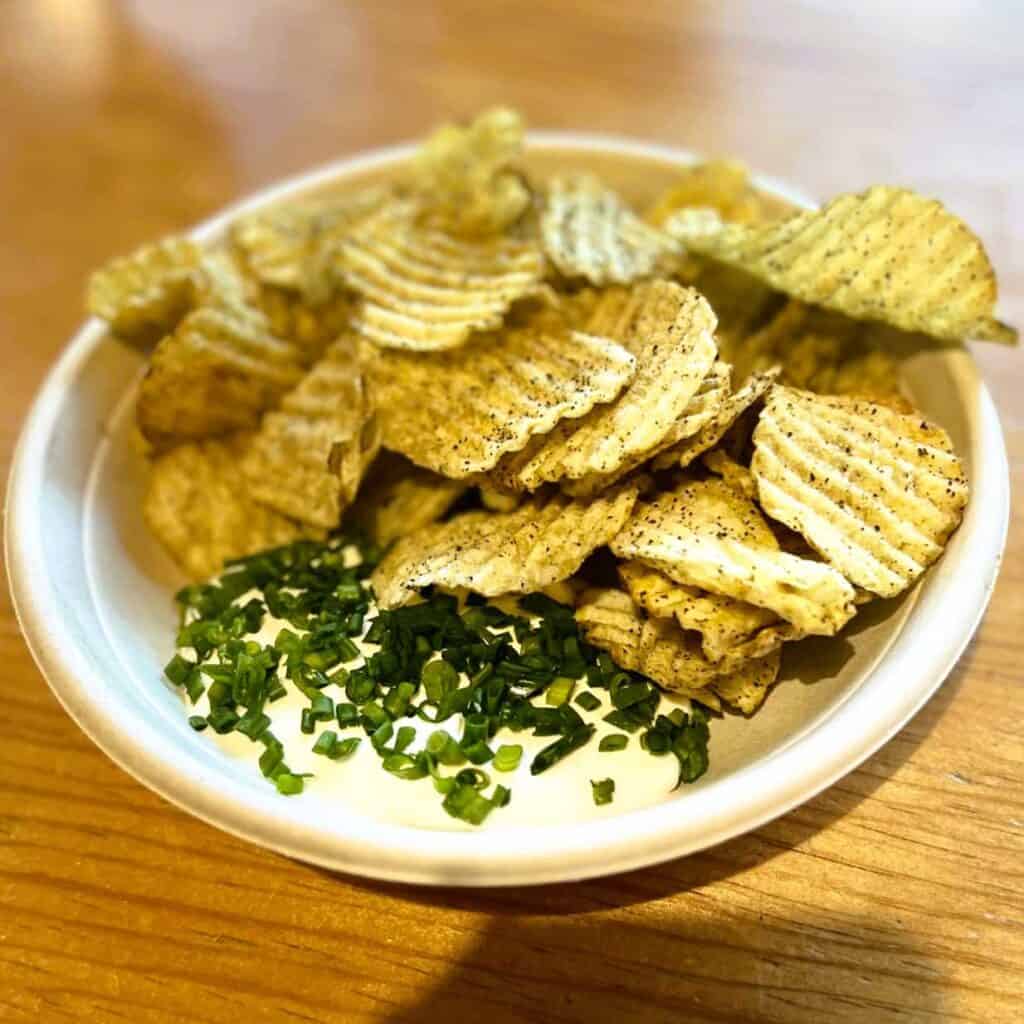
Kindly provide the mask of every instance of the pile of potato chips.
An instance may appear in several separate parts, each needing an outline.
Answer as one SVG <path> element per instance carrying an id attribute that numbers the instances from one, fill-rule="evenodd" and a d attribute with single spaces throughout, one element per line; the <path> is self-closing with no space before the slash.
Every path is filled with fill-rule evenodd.
<path id="1" fill-rule="evenodd" d="M 493 597 L 569 584 L 584 635 L 623 666 L 713 708 L 756 709 L 777 675 L 784 642 L 838 633 L 866 600 L 900 594 L 937 560 L 969 497 L 964 469 L 943 429 L 924 420 L 898 389 L 900 360 L 918 350 L 980 338 L 1013 342 L 1017 334 L 994 318 L 996 278 L 979 240 L 939 203 L 891 186 L 838 197 L 819 210 L 799 210 L 755 188 L 741 164 L 719 161 L 689 168 L 647 211 L 638 211 L 592 174 L 533 180 L 522 166 L 523 126 L 518 114 L 498 108 L 464 126 L 444 125 L 394 182 L 288 202 L 241 218 L 224 244 L 207 250 L 185 239 L 168 239 L 99 270 L 90 281 L 88 307 L 128 343 L 152 347 L 138 397 L 137 422 L 152 461 L 144 513 L 153 532 L 188 573 L 199 578 L 217 573 L 225 560 L 338 527 L 345 517 L 390 549 L 372 578 L 379 604 L 396 607 L 434 586 Z"/>

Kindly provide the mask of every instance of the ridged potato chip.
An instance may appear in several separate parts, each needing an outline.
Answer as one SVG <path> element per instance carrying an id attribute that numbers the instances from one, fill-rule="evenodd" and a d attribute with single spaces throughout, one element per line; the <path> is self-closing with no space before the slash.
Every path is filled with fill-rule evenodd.
<path id="1" fill-rule="evenodd" d="M 940 203 L 900 188 L 876 185 L 863 193 L 838 196 L 820 210 L 802 211 L 763 226 L 725 224 L 709 210 L 683 211 L 670 218 L 664 229 L 691 250 L 708 253 L 719 260 L 744 269 L 795 298 L 842 312 L 854 318 L 885 322 L 908 331 L 920 331 L 951 342 L 974 338 L 1013 343 L 1017 332 L 992 318 L 997 296 L 995 274 L 980 240 Z"/>
<path id="2" fill-rule="evenodd" d="M 380 433 L 374 404 L 356 356 L 353 338 L 341 338 L 292 390 L 285 394 L 277 408 L 266 413 L 241 465 L 250 492 L 258 501 L 294 519 L 328 529 L 338 526 L 344 509 L 352 502 L 368 465 L 373 461 L 379 447 Z"/>
<path id="3" fill-rule="evenodd" d="M 722 701 L 746 715 L 752 715 L 763 702 L 771 685 L 777 680 L 780 668 L 782 653 L 779 647 L 762 657 L 752 659 L 733 671 L 717 678 L 709 687 Z"/>
<path id="4" fill-rule="evenodd" d="M 354 306 L 351 296 L 337 291 L 317 304 L 307 300 L 298 293 L 288 289 L 265 285 L 260 288 L 256 303 L 268 320 L 271 332 L 277 337 L 293 343 L 301 352 L 304 360 L 310 365 L 322 356 L 328 345 L 335 341 L 350 325 Z"/>
<path id="5" fill-rule="evenodd" d="M 140 248 L 129 256 L 112 260 L 91 275 L 88 283 L 86 304 L 88 312 L 107 321 L 115 334 L 134 342 L 149 342 L 172 330 L 193 304 L 193 274 L 198 269 L 202 255 L 200 247 L 187 239 L 172 237 Z"/>
<path id="6" fill-rule="evenodd" d="M 675 213 L 682 209 L 698 207 L 714 209 L 724 221 L 732 223 L 755 224 L 778 218 L 793 209 L 792 205 L 778 198 L 761 192 L 752 185 L 747 168 L 741 163 L 730 160 L 714 160 L 691 166 L 681 173 L 674 184 L 665 191 L 646 213 L 645 218 L 649 223 L 660 227 Z"/>
<path id="7" fill-rule="evenodd" d="M 778 375 L 775 369 L 763 373 L 753 374 L 741 388 L 724 396 L 710 417 L 695 431 L 661 452 L 653 462 L 654 469 L 665 469 L 671 467 L 685 467 L 705 452 L 717 445 L 734 423 L 753 405 L 762 399 Z"/>
<path id="8" fill-rule="evenodd" d="M 615 470 L 606 474 L 591 473 L 577 480 L 563 481 L 562 486 L 566 492 L 575 496 L 584 496 L 598 493 L 641 466 L 657 468 L 659 455 L 681 443 L 687 438 L 699 435 L 714 418 L 729 394 L 730 366 L 716 359 L 686 407 L 669 430 L 654 447 L 647 451 L 638 453 L 626 460 Z"/>
<path id="9" fill-rule="evenodd" d="M 285 202 L 265 210 L 242 217 L 231 226 L 231 240 L 250 273 L 263 284 L 305 294 L 318 289 L 310 279 L 319 269 L 317 258 L 362 220 L 380 208 L 393 194 L 389 187 L 377 185 L 342 195 Z"/>
<path id="10" fill-rule="evenodd" d="M 587 332 L 616 340 L 636 358 L 636 375 L 613 403 L 597 406 L 580 419 L 564 420 L 552 431 L 520 453 L 508 457 L 496 472 L 503 485 L 532 491 L 544 483 L 618 474 L 624 465 L 640 465 L 675 427 L 704 380 L 715 359 L 716 349 L 713 337 L 715 318 L 706 301 L 697 293 L 672 282 L 658 280 L 638 284 L 628 291 L 617 289 L 604 293 L 587 325 Z"/>
<path id="11" fill-rule="evenodd" d="M 213 308 L 201 308 L 186 316 L 171 335 L 166 336 L 154 349 L 148 371 L 141 383 L 136 410 L 138 424 L 145 439 L 158 448 L 256 426 L 263 411 L 273 406 L 283 394 L 297 384 L 304 372 L 299 350 L 267 333 L 265 317 L 257 313 L 236 314 Z"/>
<path id="12" fill-rule="evenodd" d="M 680 248 L 669 236 L 639 219 L 616 193 L 591 176 L 554 178 L 548 185 L 540 226 L 546 254 L 558 270 L 568 278 L 583 278 L 594 285 L 626 284 L 669 268 L 670 259 Z"/>
<path id="13" fill-rule="evenodd" d="M 618 590 L 586 591 L 576 611 L 576 618 L 588 643 L 608 652 L 620 667 L 646 675 L 664 689 L 689 697 L 717 710 L 719 706 L 716 689 L 720 685 L 729 692 L 740 694 L 751 689 L 765 689 L 776 676 L 779 662 L 777 652 L 727 668 L 713 664 L 704 657 L 695 634 L 684 631 L 670 618 L 647 617 L 628 595 Z"/>
<path id="14" fill-rule="evenodd" d="M 938 556 L 960 521 L 969 493 L 963 467 L 946 432 L 915 415 L 906 415 L 860 399 L 821 396 L 777 386 L 769 397 L 754 434 L 754 455 L 751 467 L 766 514 L 803 535 L 813 547 L 851 582 L 881 596 L 894 596 L 908 587 Z"/>
<path id="15" fill-rule="evenodd" d="M 589 502 L 576 502 L 559 493 L 535 495 L 510 513 L 467 512 L 447 522 L 429 526 L 400 540 L 375 570 L 372 580 L 378 603 L 387 609 L 412 601 L 417 590 L 432 584 L 451 589 L 463 587 L 485 596 L 533 592 L 572 576 L 590 553 L 608 542 L 621 529 L 636 501 L 638 490 L 635 484 L 617 489 Z"/>
<path id="16" fill-rule="evenodd" d="M 918 352 L 935 346 L 936 341 L 921 333 L 914 334 L 877 323 L 853 320 L 843 315 L 790 300 L 761 328 L 724 346 L 737 364 L 740 374 L 744 375 L 776 365 L 780 367 L 780 383 L 823 393 L 852 394 L 876 397 L 890 402 L 898 393 L 901 362 Z"/>
<path id="17" fill-rule="evenodd" d="M 498 327 L 512 303 L 539 291 L 544 270 L 543 256 L 533 244 L 504 237 L 478 241 L 463 241 L 414 223 L 414 208 L 395 208 L 386 215 L 370 218 L 339 245 L 337 269 L 347 286 L 364 298 L 355 318 L 355 326 L 365 337 L 381 347 L 430 352 L 461 346 L 473 331 Z"/>
<path id="18" fill-rule="evenodd" d="M 515 167 L 523 148 L 524 128 L 522 119 L 515 111 L 498 107 L 483 112 L 468 125 L 444 124 L 433 133 L 415 155 L 411 185 L 423 204 L 423 220 L 450 233 L 463 236 L 481 236 L 500 232 L 519 218 L 531 204 L 531 193 L 522 173 Z"/>
<path id="19" fill-rule="evenodd" d="M 194 579 L 205 579 L 219 572 L 227 559 L 242 557 L 267 548 L 289 543 L 301 537 L 321 535 L 256 502 L 248 490 L 239 468 L 251 441 L 251 434 L 239 433 L 224 438 L 182 445 L 154 460 L 143 504 L 144 517 L 149 528 L 183 569 Z"/>
<path id="20" fill-rule="evenodd" d="M 598 403 L 612 401 L 634 376 L 636 361 L 628 351 L 612 340 L 570 331 L 548 333 L 520 327 L 491 336 L 482 335 L 454 351 L 425 354 L 363 347 L 381 412 L 384 446 L 407 456 L 417 464 L 453 478 L 465 478 L 491 469 L 504 454 L 523 449 L 532 435 L 550 432 L 561 419 L 581 417 Z"/>
<path id="21" fill-rule="evenodd" d="M 703 455 L 701 461 L 705 468 L 723 479 L 727 484 L 743 493 L 748 499 L 756 500 L 757 494 L 757 486 L 749 467 L 738 462 L 726 451 L 722 448 L 714 448 Z"/>
<path id="22" fill-rule="evenodd" d="M 397 539 L 412 533 L 439 520 L 470 487 L 464 482 L 447 478 L 417 466 L 396 453 L 382 451 L 371 467 L 349 512 L 349 518 L 379 545 L 385 546 Z"/>
<path id="23" fill-rule="evenodd" d="M 638 504 L 624 530 L 611 542 L 612 551 L 622 559 L 639 559 L 680 583 L 770 609 L 807 634 L 833 635 L 854 615 L 853 587 L 831 566 L 781 552 L 776 538 L 755 504 L 718 478 L 686 481 L 651 501 Z"/>
<path id="24" fill-rule="evenodd" d="M 762 657 L 779 648 L 783 642 L 800 638 L 801 634 L 792 624 L 783 621 L 772 611 L 745 602 L 674 582 L 662 573 L 637 561 L 628 561 L 618 565 L 620 578 L 634 602 L 654 617 L 674 618 L 683 629 L 692 630 L 701 635 L 701 649 L 708 661 L 730 667 L 753 658 Z"/>

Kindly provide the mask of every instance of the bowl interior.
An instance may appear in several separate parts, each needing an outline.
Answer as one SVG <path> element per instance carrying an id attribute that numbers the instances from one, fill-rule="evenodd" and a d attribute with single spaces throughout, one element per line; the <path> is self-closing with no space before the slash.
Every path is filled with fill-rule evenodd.
<path id="1" fill-rule="evenodd" d="M 274 730 L 285 739 L 293 769 L 317 771 L 317 781 L 297 800 L 280 799 L 259 775 L 248 741 L 241 737 L 213 738 L 189 730 L 180 694 L 163 679 L 161 669 L 172 652 L 176 616 L 171 597 L 183 578 L 145 529 L 139 510 L 146 468 L 132 437 L 132 400 L 144 357 L 114 341 L 94 322 L 83 330 L 51 376 L 27 427 L 12 485 L 8 540 L 12 582 L 28 639 L 57 693 L 86 730 L 129 770 L 190 810 L 250 838 L 333 866 L 422 881 L 516 880 L 477 862 L 467 875 L 468 858 L 503 849 L 562 860 L 519 880 L 577 876 L 648 861 L 722 838 L 721 807 L 735 806 L 728 829 L 752 824 L 748 789 L 760 777 L 778 784 L 774 801 L 759 803 L 761 819 L 795 801 L 778 775 L 783 755 L 811 745 L 872 685 L 881 685 L 879 663 L 920 615 L 914 604 L 942 604 L 945 583 L 972 554 L 971 539 L 981 524 L 975 503 L 943 559 L 919 588 L 901 601 L 870 604 L 840 638 L 806 640 L 787 651 L 782 677 L 762 709 L 749 720 L 731 714 L 712 722 L 711 771 L 695 786 L 672 792 L 672 765 L 635 750 L 610 757 L 588 750 L 538 780 L 523 774 L 512 779 L 514 801 L 481 832 L 423 847 L 424 830 L 452 835 L 465 827 L 444 815 L 429 785 L 403 782 L 381 772 L 370 750 L 339 766 L 305 754 L 310 740 L 298 733 L 298 706 L 284 706 Z M 957 351 L 919 355 L 906 366 L 906 386 L 924 412 L 948 429 L 975 485 L 999 470 L 985 463 L 988 399 L 968 357 Z M 593 169 L 641 205 L 667 184 L 686 156 L 644 147 L 613 148 L 606 142 L 546 140 L 529 152 L 535 172 Z M 315 173 L 250 200 L 199 229 L 198 236 L 214 242 L 238 210 L 330 188 L 349 188 L 394 173 L 406 149 Z M 964 637 L 947 639 L 944 649 L 964 644 L 988 594 L 1000 550 L 997 507 L 989 524 L 988 559 L 974 595 Z M 609 808 L 593 807 L 588 780 L 610 774 L 617 778 L 616 802 Z M 942 679 L 934 660 L 927 677 L 898 706 L 904 719 Z M 596 862 L 593 853 L 617 831 L 620 845 L 632 836 L 628 855 Z M 837 769 L 808 763 L 805 795 L 830 781 Z M 890 708 L 888 722 L 872 731 L 875 746 L 901 723 Z M 403 849 L 423 855 L 423 869 L 400 867 Z M 863 743 L 844 761 L 844 771 L 869 752 Z M 590 819 L 596 831 L 567 829 Z M 1006 503 L 999 485 L 987 501 Z"/>

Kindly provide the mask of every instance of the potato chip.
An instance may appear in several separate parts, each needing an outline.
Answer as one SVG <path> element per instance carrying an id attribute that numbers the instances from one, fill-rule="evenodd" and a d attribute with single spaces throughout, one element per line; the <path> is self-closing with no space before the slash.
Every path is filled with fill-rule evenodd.
<path id="1" fill-rule="evenodd" d="M 633 601 L 652 616 L 675 619 L 682 628 L 701 634 L 701 649 L 708 661 L 730 667 L 753 658 L 762 657 L 779 648 L 784 641 L 800 638 L 802 634 L 791 624 L 783 621 L 772 611 L 745 602 L 674 582 L 662 573 L 636 560 L 618 564 L 619 574 Z"/>
<path id="2" fill-rule="evenodd" d="M 727 704 L 746 715 L 752 714 L 763 702 L 771 685 L 776 681 L 781 666 L 782 648 L 777 648 L 769 654 L 749 660 L 732 672 L 722 675 L 708 687 Z"/>
<path id="3" fill-rule="evenodd" d="M 550 333 L 523 328 L 480 336 L 454 351 L 427 354 L 375 349 L 367 345 L 364 350 L 381 410 L 384 446 L 405 455 L 418 464 L 452 478 L 465 478 L 491 469 L 504 454 L 522 449 L 533 435 L 550 432 L 561 419 L 581 417 L 598 403 L 612 401 L 635 374 L 635 358 L 618 343 L 578 332 L 563 331 Z"/>
<path id="4" fill-rule="evenodd" d="M 737 693 L 757 687 L 759 682 L 769 678 L 773 681 L 778 667 L 778 654 L 773 652 L 762 659 L 752 659 L 727 670 L 708 661 L 703 654 L 695 634 L 686 632 L 671 619 L 647 617 L 628 595 L 618 590 L 586 591 L 576 612 L 576 618 L 588 643 L 608 652 L 619 667 L 645 675 L 665 689 L 694 699 L 716 709 L 720 706 L 715 691 L 717 685 Z"/>
<path id="5" fill-rule="evenodd" d="M 453 234 L 472 237 L 498 233 L 521 217 L 531 203 L 531 192 L 521 172 L 515 166 L 522 152 L 524 129 L 521 117 L 515 111 L 499 107 L 485 111 L 466 126 L 445 123 L 433 133 L 415 156 L 411 186 L 422 202 L 425 222 Z"/>
<path id="6" fill-rule="evenodd" d="M 86 306 L 90 313 L 107 321 L 112 331 L 121 337 L 136 342 L 151 341 L 172 330 L 192 305 L 192 279 L 201 259 L 200 247 L 187 239 L 173 237 L 154 244 L 143 246 L 127 257 L 112 260 L 91 275 L 88 285 Z"/>
<path id="7" fill-rule="evenodd" d="M 959 524 L 969 491 L 963 468 L 945 431 L 915 415 L 906 415 L 866 401 L 842 397 L 827 397 L 778 386 L 771 393 L 754 434 L 755 452 L 751 466 L 762 506 L 769 515 L 804 536 L 814 549 L 853 583 L 881 596 L 892 596 L 906 589 L 939 556 L 946 541 Z"/>
<path id="8" fill-rule="evenodd" d="M 277 337 L 293 343 L 300 351 L 305 362 L 310 365 L 322 356 L 328 345 L 335 341 L 350 324 L 355 303 L 348 294 L 339 292 L 330 295 L 321 302 L 314 303 L 305 299 L 298 293 L 288 289 L 266 285 L 259 289 L 257 304 L 268 320 L 271 332 Z"/>
<path id="9" fill-rule="evenodd" d="M 389 187 L 377 185 L 338 196 L 287 201 L 241 218 L 231 226 L 231 240 L 250 273 L 262 284 L 301 293 L 316 289 L 310 278 L 316 268 L 316 257 L 393 196 Z"/>
<path id="10" fill-rule="evenodd" d="M 363 530 L 377 544 L 384 546 L 439 520 L 469 488 L 465 481 L 452 480 L 417 466 L 396 453 L 382 451 L 371 467 L 348 514 L 349 519 Z"/>
<path id="11" fill-rule="evenodd" d="M 743 375 L 776 365 L 780 367 L 780 383 L 824 393 L 859 394 L 893 400 L 898 393 L 901 362 L 920 351 L 934 347 L 936 342 L 921 333 L 913 334 L 880 324 L 853 320 L 843 315 L 790 300 L 760 329 L 725 345 Z"/>
<path id="12" fill-rule="evenodd" d="M 701 461 L 705 468 L 721 478 L 732 487 L 738 490 L 751 500 L 756 500 L 757 494 L 757 486 L 749 467 L 743 465 L 735 460 L 728 452 L 721 448 L 714 448 L 703 455 Z"/>
<path id="13" fill-rule="evenodd" d="M 506 458 L 496 474 L 504 485 L 517 489 L 532 490 L 547 482 L 616 474 L 625 464 L 640 465 L 674 428 L 701 385 L 715 359 L 714 316 L 706 301 L 693 290 L 661 280 L 641 283 L 628 292 L 618 289 L 603 294 L 586 329 L 589 333 L 612 338 L 634 355 L 637 366 L 636 375 L 613 403 L 598 406 L 579 419 L 563 420 L 554 430 L 522 451 Z"/>
<path id="14" fill-rule="evenodd" d="M 778 218 L 793 209 L 792 205 L 776 197 L 760 192 L 751 184 L 747 168 L 741 163 L 730 160 L 713 160 L 705 163 L 696 164 L 683 171 L 674 184 L 667 189 L 646 213 L 645 219 L 648 223 L 661 227 L 675 213 L 682 209 L 698 207 L 714 209 L 725 222 L 755 224 Z"/>
<path id="15" fill-rule="evenodd" d="M 458 347 L 466 341 L 472 331 L 499 327 L 511 303 L 539 291 L 545 263 L 536 246 L 502 237 L 479 242 L 459 241 L 434 230 L 415 226 L 408 210 L 370 219 L 338 247 L 338 270 L 347 285 L 364 299 L 355 317 L 355 327 L 367 338 L 382 347 L 426 351 L 438 351 Z"/>
<path id="16" fill-rule="evenodd" d="M 706 451 L 716 445 L 741 415 L 754 404 L 762 399 L 778 375 L 776 369 L 753 375 L 744 386 L 724 397 L 718 406 L 698 430 L 688 435 L 659 454 L 653 464 L 655 469 L 666 469 L 674 466 L 685 467 Z"/>
<path id="17" fill-rule="evenodd" d="M 352 338 L 341 338 L 293 389 L 284 395 L 277 409 L 266 413 L 241 466 L 251 494 L 260 502 L 294 519 L 328 529 L 338 526 L 343 509 L 353 500 L 366 469 L 378 451 L 380 431 L 375 408 L 356 357 L 356 349 Z"/>
<path id="18" fill-rule="evenodd" d="M 595 285 L 625 284 L 670 268 L 671 258 L 680 248 L 670 237 L 640 220 L 615 193 L 590 176 L 556 178 L 549 183 L 540 225 L 546 254 L 561 273 L 570 278 L 583 278 Z"/>
<path id="19" fill-rule="evenodd" d="M 590 502 L 578 502 L 559 494 L 537 494 L 509 513 L 467 512 L 445 523 L 429 526 L 400 540 L 374 572 L 372 580 L 378 603 L 385 609 L 407 603 L 419 589 L 433 584 L 450 589 L 463 587 L 488 597 L 511 593 L 530 593 L 572 576 L 590 553 L 605 544 L 621 529 L 636 501 L 638 488 L 636 483 L 607 493 Z"/>
<path id="20" fill-rule="evenodd" d="M 638 453 L 625 461 L 615 470 L 606 474 L 592 473 L 573 481 L 562 481 L 562 487 L 566 492 L 575 496 L 584 496 L 597 493 L 639 467 L 647 464 L 656 469 L 658 456 L 690 437 L 699 435 L 708 424 L 712 422 L 729 394 L 730 366 L 718 360 L 714 362 L 694 395 L 680 416 L 656 445 L 648 451 Z"/>
<path id="21" fill-rule="evenodd" d="M 148 371 L 140 386 L 137 407 L 137 422 L 145 438 L 157 448 L 256 426 L 262 413 L 299 382 L 304 372 L 299 352 L 293 345 L 280 341 L 267 332 L 265 318 L 258 313 L 234 314 L 212 308 L 201 308 L 189 314 L 173 332 L 156 345 Z"/>
<path id="22" fill-rule="evenodd" d="M 150 529 L 184 570 L 193 578 L 204 579 L 220 571 L 226 559 L 241 557 L 306 536 L 319 536 L 318 532 L 305 527 L 256 502 L 248 490 L 239 468 L 251 440 L 251 434 L 239 433 L 224 438 L 181 445 L 153 461 L 143 507 L 144 518 Z"/>
<path id="23" fill-rule="evenodd" d="M 778 542 L 755 504 L 719 479 L 689 480 L 650 501 L 638 504 L 628 524 L 611 544 L 613 552 L 622 559 L 640 559 L 678 582 L 769 609 L 807 634 L 833 635 L 854 614 L 853 587 L 830 566 L 780 552 Z"/>
<path id="24" fill-rule="evenodd" d="M 880 321 L 910 331 L 920 331 L 951 342 L 975 338 L 1013 343 L 1017 333 L 992 317 L 997 295 L 994 271 L 980 241 L 963 222 L 938 203 L 901 188 L 875 186 L 860 195 L 841 195 L 819 210 L 802 211 L 763 226 L 727 225 L 709 210 L 686 210 L 672 216 L 664 229 L 689 248 L 746 270 L 793 297 L 839 311 L 857 319 Z"/>

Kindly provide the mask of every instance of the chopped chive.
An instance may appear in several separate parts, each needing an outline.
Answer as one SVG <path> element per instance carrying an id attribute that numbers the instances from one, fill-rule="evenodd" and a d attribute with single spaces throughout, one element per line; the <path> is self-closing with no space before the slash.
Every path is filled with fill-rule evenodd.
<path id="1" fill-rule="evenodd" d="M 610 687 L 610 695 L 613 706 L 619 710 L 628 708 L 648 698 L 653 691 L 649 683 L 633 681 L 626 673 L 620 673 L 611 680 Z"/>
<path id="2" fill-rule="evenodd" d="M 271 720 L 269 716 L 254 709 L 246 713 L 237 723 L 234 730 L 247 736 L 250 740 L 257 740 L 270 728 Z"/>
<path id="3" fill-rule="evenodd" d="M 293 774 L 286 772 L 275 775 L 274 782 L 278 792 L 283 795 L 294 795 L 302 793 L 304 788 L 304 780 L 302 776 Z"/>
<path id="4" fill-rule="evenodd" d="M 503 744 L 498 747 L 494 755 L 493 766 L 496 771 L 505 772 L 512 772 L 519 766 L 523 753 L 523 747 L 517 744 L 511 745 Z"/>
<path id="5" fill-rule="evenodd" d="M 398 729 L 395 739 L 394 747 L 395 753 L 400 753 L 407 749 L 416 737 L 416 730 L 411 726 L 403 726 Z"/>
<path id="6" fill-rule="evenodd" d="M 361 742 L 361 737 L 349 737 L 339 740 L 335 743 L 329 756 L 331 760 L 337 761 L 346 759 L 352 755 L 359 746 Z"/>
<path id="7" fill-rule="evenodd" d="M 384 770 L 402 779 L 413 780 L 424 778 L 429 774 L 426 768 L 416 759 L 404 753 L 395 753 L 383 758 L 382 765 Z"/>
<path id="8" fill-rule="evenodd" d="M 486 742 L 479 740 L 468 745 L 464 743 L 461 746 L 462 751 L 469 762 L 473 764 L 478 765 L 486 763 L 493 759 L 494 753 Z"/>
<path id="9" fill-rule="evenodd" d="M 545 700 L 548 706 L 560 706 L 566 703 L 571 697 L 576 684 L 574 680 L 564 676 L 560 676 L 555 678 L 545 692 Z"/>
<path id="10" fill-rule="evenodd" d="M 428 700 L 434 703 L 440 703 L 446 695 L 455 690 L 458 684 L 458 673 L 451 664 L 444 660 L 439 659 L 427 663 L 423 668 L 421 674 L 421 681 Z"/>
<path id="11" fill-rule="evenodd" d="M 206 719 L 212 729 L 219 734 L 226 734 L 232 732 L 239 721 L 239 716 L 233 711 L 225 707 L 220 707 L 210 712 Z"/>
<path id="12" fill-rule="evenodd" d="M 611 803 L 614 797 L 615 785 L 614 779 L 610 778 L 600 780 L 591 780 L 593 802 L 599 806 Z"/>
<path id="13" fill-rule="evenodd" d="M 603 735 L 599 743 L 599 752 L 614 752 L 624 750 L 627 746 L 630 739 L 626 734 L 619 733 Z"/>
<path id="14" fill-rule="evenodd" d="M 370 734 L 370 741 L 374 748 L 379 751 L 385 746 L 392 737 L 394 731 L 392 723 L 390 719 L 386 719 Z"/>
<path id="15" fill-rule="evenodd" d="M 407 682 L 403 682 L 390 691 L 382 700 L 382 705 L 384 709 L 391 717 L 396 719 L 401 717 L 406 713 L 416 689 L 414 684 Z"/>
<path id="16" fill-rule="evenodd" d="M 324 730 L 318 737 L 312 748 L 313 753 L 325 756 L 330 757 L 338 740 L 337 734 L 331 730 Z"/>
<path id="17" fill-rule="evenodd" d="M 478 768 L 472 767 L 468 767 L 459 771 L 454 778 L 456 782 L 463 785 L 468 785 L 478 790 L 486 788 L 490 781 L 487 773 Z"/>
<path id="18" fill-rule="evenodd" d="M 464 764 L 466 760 L 465 755 L 457 742 L 450 734 L 443 730 L 437 730 L 428 737 L 426 745 L 426 751 L 437 759 L 439 763 L 448 766 L 458 766 Z"/>
<path id="19" fill-rule="evenodd" d="M 358 709 L 355 704 L 349 703 L 338 703 L 335 708 L 335 715 L 338 726 L 344 728 L 358 724 L 360 714 Z"/>
<path id="20" fill-rule="evenodd" d="M 596 730 L 593 725 L 586 725 L 572 733 L 557 740 L 540 751 L 533 759 L 530 770 L 531 775 L 539 775 L 590 741 Z"/>
<path id="21" fill-rule="evenodd" d="M 588 691 L 584 691 L 575 697 L 575 703 L 586 711 L 591 712 L 597 710 L 601 705 L 600 699 Z"/>
<path id="22" fill-rule="evenodd" d="M 207 720 L 202 716 L 194 715 L 189 717 L 188 722 L 192 729 L 198 732 L 203 731 L 207 726 Z"/>
<path id="23" fill-rule="evenodd" d="M 164 669 L 164 675 L 174 684 L 178 686 L 184 686 L 190 674 L 195 667 L 195 663 L 188 660 L 176 653 L 167 664 Z"/>
<path id="24" fill-rule="evenodd" d="M 471 786 L 457 783 L 450 788 L 442 803 L 443 808 L 450 816 L 474 825 L 481 825 L 493 809 L 494 805 Z"/>

